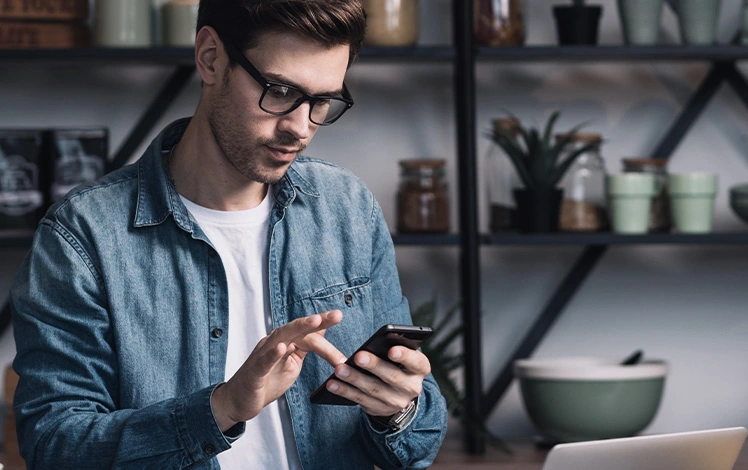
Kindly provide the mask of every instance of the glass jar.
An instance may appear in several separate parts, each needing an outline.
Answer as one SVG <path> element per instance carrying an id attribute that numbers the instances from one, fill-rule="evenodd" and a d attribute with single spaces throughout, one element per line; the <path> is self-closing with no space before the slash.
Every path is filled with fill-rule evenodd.
<path id="1" fill-rule="evenodd" d="M 627 158 L 622 160 L 623 168 L 623 172 L 642 172 L 655 174 L 655 196 L 652 202 L 648 232 L 669 232 L 672 227 L 672 223 L 670 209 L 670 202 L 667 189 L 668 172 L 667 171 L 667 160 L 659 158 Z"/>
<path id="2" fill-rule="evenodd" d="M 419 32 L 419 13 L 418 0 L 363 0 L 362 3 L 367 15 L 367 29 L 363 43 L 370 46 L 412 46 L 417 43 Z"/>
<path id="3" fill-rule="evenodd" d="M 607 173 L 605 168 L 605 164 L 600 152 L 601 135 L 592 133 L 577 133 L 570 135 L 556 135 L 557 140 L 563 137 L 570 138 L 569 143 L 564 152 L 566 155 L 582 146 L 590 144 L 596 144 L 592 149 L 580 154 L 569 168 L 561 181 L 561 185 L 564 191 L 559 218 L 559 230 L 567 232 L 593 232 L 608 229 L 608 220 L 605 182 Z"/>
<path id="4" fill-rule="evenodd" d="M 397 200 L 398 215 L 397 220 L 397 230 L 401 233 L 439 233 L 448 232 L 450 227 L 449 212 L 449 201 L 445 177 L 445 160 L 433 159 L 414 159 L 400 161 L 401 177 Z"/>
<path id="5" fill-rule="evenodd" d="M 525 34 L 523 0 L 474 0 L 473 38 L 476 45 L 487 46 L 518 46 L 524 44 Z"/>
<path id="6" fill-rule="evenodd" d="M 493 141 L 488 150 L 486 158 L 486 183 L 488 195 L 489 211 L 489 228 L 491 232 L 511 231 L 517 228 L 517 218 L 515 201 L 513 195 L 513 190 L 522 186 L 517 173 L 510 159 L 498 144 Z M 516 138 L 519 133 L 519 122 L 512 118 L 498 118 L 493 120 L 494 134 L 498 134 L 502 128 Z"/>

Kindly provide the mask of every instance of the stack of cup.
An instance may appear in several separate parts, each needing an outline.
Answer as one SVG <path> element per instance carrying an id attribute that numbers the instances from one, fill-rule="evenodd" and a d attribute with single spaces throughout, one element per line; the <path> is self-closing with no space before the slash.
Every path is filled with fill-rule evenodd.
<path id="1" fill-rule="evenodd" d="M 611 224 L 613 231 L 617 233 L 628 234 L 638 234 L 647 233 L 648 229 L 653 197 L 656 189 L 654 175 L 650 173 L 621 173 L 607 176 L 606 183 Z"/>
<path id="2" fill-rule="evenodd" d="M 715 197 L 717 193 L 718 181 L 717 173 L 689 173 L 669 174 L 668 179 L 668 191 L 670 196 L 672 216 L 674 227 L 679 233 L 709 233 L 712 229 Z"/>

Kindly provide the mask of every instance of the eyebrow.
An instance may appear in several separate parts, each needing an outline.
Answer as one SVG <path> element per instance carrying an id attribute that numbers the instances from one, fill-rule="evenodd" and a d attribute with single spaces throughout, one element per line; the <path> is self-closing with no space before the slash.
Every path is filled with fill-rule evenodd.
<path id="1" fill-rule="evenodd" d="M 343 89 L 342 87 L 334 91 L 328 91 L 314 94 L 310 93 L 307 89 L 296 82 L 281 75 L 271 73 L 267 73 L 262 75 L 266 80 L 274 82 L 279 84 L 292 86 L 301 90 L 311 96 L 339 96 L 343 94 Z"/>

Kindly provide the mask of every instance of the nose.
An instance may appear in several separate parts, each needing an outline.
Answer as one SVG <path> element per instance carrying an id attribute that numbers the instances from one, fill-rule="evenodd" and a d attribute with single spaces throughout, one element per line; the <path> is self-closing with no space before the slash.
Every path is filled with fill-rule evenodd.
<path id="1" fill-rule="evenodd" d="M 289 133 L 299 140 L 309 139 L 318 126 L 310 121 L 310 103 L 307 101 L 300 105 L 290 113 L 279 117 L 278 130 Z"/>

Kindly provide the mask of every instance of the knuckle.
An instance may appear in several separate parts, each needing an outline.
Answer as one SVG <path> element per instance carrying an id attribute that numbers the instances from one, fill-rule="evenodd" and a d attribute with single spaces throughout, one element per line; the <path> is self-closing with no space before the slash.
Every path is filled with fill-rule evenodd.
<path id="1" fill-rule="evenodd" d="M 398 382 L 398 377 L 401 371 L 398 369 L 391 371 L 385 375 L 385 379 L 384 379 L 387 383 L 394 384 Z"/>
<path id="2" fill-rule="evenodd" d="M 366 391 L 368 395 L 372 396 L 376 396 L 380 394 L 381 392 L 381 387 L 378 382 L 372 382 L 371 384 L 367 386 Z"/>
<path id="3" fill-rule="evenodd" d="M 406 399 L 399 399 L 393 404 L 400 410 L 407 408 L 410 404 L 410 400 Z"/>

